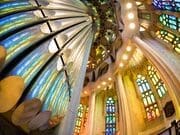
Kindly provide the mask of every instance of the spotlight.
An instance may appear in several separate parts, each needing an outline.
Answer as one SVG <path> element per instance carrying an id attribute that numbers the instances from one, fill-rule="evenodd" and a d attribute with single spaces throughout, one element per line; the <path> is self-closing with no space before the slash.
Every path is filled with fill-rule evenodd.
<path id="1" fill-rule="evenodd" d="M 129 13 L 128 16 L 129 19 L 133 19 L 134 18 L 134 14 L 133 13 Z"/>
<path id="2" fill-rule="evenodd" d="M 131 46 L 127 46 L 126 50 L 129 52 L 133 49 L 132 48 Z"/>
<path id="3" fill-rule="evenodd" d="M 128 9 L 132 8 L 132 2 L 131 4 L 130 2 L 126 4 L 126 8 Z"/>
<path id="4" fill-rule="evenodd" d="M 113 79 L 110 77 L 107 79 L 110 81 Z"/>
<path id="5" fill-rule="evenodd" d="M 85 89 L 84 94 L 88 94 L 88 93 Z"/>
<path id="6" fill-rule="evenodd" d="M 136 25 L 135 27 L 135 23 L 130 23 L 129 26 L 130 29 L 135 29 Z"/>
<path id="7" fill-rule="evenodd" d="M 127 60 L 128 59 L 128 55 L 126 54 L 125 53 L 122 57 L 123 60 Z"/>
<path id="8" fill-rule="evenodd" d="M 106 85 L 106 82 L 104 81 L 103 80 L 102 85 Z"/>
<path id="9" fill-rule="evenodd" d="M 120 62 L 119 67 L 123 68 L 121 67 L 124 67 L 124 65 L 125 64 L 121 63 Z"/>

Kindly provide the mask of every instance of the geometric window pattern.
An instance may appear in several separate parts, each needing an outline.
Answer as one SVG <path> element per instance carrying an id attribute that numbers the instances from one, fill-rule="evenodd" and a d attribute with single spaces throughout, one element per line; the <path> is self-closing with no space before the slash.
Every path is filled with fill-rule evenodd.
<path id="1" fill-rule="evenodd" d="M 176 12 L 180 11 L 180 1 L 178 0 L 153 0 L 153 5 L 158 9 L 163 10 L 176 11 Z"/>
<path id="2" fill-rule="evenodd" d="M 158 30 L 156 33 L 156 34 L 159 39 L 161 39 L 166 42 L 172 44 L 173 49 L 178 53 L 180 53 L 180 38 L 177 36 L 165 30 L 161 29 L 162 30 Z"/>
<path id="3" fill-rule="evenodd" d="M 161 14 L 159 17 L 159 20 L 162 25 L 166 26 L 171 29 L 175 30 L 180 31 L 180 18 L 170 15 L 165 14 Z"/>
<path id="4" fill-rule="evenodd" d="M 88 118 L 84 118 L 87 116 L 88 108 L 87 109 L 86 105 L 80 104 L 78 108 L 78 111 L 76 120 L 74 133 L 75 135 L 79 135 L 80 131 L 81 131 L 81 127 L 85 125 L 83 124 L 84 122 L 83 121 Z"/>
<path id="5" fill-rule="evenodd" d="M 157 73 L 156 69 L 152 66 L 148 66 L 148 74 L 152 82 L 155 87 L 158 94 L 160 98 L 164 96 L 165 96 L 165 95 L 167 91 L 166 87 L 162 80 L 160 78 L 158 74 Z"/>
<path id="6" fill-rule="evenodd" d="M 137 79 L 136 81 L 138 86 L 141 93 L 142 98 L 146 113 L 147 119 L 149 121 L 150 121 L 160 116 L 159 108 L 158 107 L 157 102 L 153 93 L 150 87 L 148 82 L 145 77 L 139 74 L 138 76 L 137 74 Z"/>
<path id="7" fill-rule="evenodd" d="M 105 127 L 106 125 L 106 130 L 105 135 L 115 135 L 116 131 L 116 116 L 115 103 L 115 99 L 114 101 L 113 97 L 108 97 L 106 101 L 106 117 L 105 121 L 106 123 Z"/>

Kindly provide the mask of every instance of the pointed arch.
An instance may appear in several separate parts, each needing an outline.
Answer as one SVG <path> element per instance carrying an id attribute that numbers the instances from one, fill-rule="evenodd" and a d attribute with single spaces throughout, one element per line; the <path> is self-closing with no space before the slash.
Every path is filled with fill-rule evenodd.
<path id="1" fill-rule="evenodd" d="M 139 75 L 138 73 L 136 82 L 140 91 L 142 100 L 143 102 L 146 114 L 146 116 L 149 121 L 155 119 L 160 116 L 160 113 L 158 105 L 155 97 L 145 76 L 144 76 L 140 74 Z"/>
<path id="2" fill-rule="evenodd" d="M 148 75 L 150 79 L 151 80 L 153 85 L 154 85 L 159 96 L 161 98 L 165 96 L 167 92 L 166 86 L 165 85 L 159 76 L 155 68 L 154 67 L 149 65 L 147 69 Z"/>

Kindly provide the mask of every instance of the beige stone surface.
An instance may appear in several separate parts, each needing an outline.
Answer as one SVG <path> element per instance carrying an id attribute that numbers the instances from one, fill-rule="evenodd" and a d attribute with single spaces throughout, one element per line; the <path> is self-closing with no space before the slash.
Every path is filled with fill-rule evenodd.
<path id="1" fill-rule="evenodd" d="M 11 119 L 13 123 L 14 124 L 20 126 L 26 124 L 28 124 L 35 116 L 36 118 L 36 116 L 41 109 L 42 104 L 40 100 L 35 98 L 34 99 L 28 100 L 25 101 L 20 104 L 13 113 Z"/>
<path id="2" fill-rule="evenodd" d="M 6 51 L 4 47 L 0 46 L 0 69 L 3 64 L 5 60 L 6 56 Z"/>
<path id="3" fill-rule="evenodd" d="M 0 81 L 0 113 L 3 113 L 8 111 L 14 107 L 20 98 L 24 90 L 24 81 L 21 77 L 15 76 L 10 76 Z"/>

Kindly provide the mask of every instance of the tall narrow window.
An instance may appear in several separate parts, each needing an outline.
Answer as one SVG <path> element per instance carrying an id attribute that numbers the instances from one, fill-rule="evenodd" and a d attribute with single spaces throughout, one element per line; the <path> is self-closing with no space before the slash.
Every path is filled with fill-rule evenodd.
<path id="1" fill-rule="evenodd" d="M 79 135 L 82 127 L 83 126 L 84 128 L 85 124 L 84 124 L 87 118 L 86 118 L 88 110 L 88 107 L 86 105 L 80 104 L 78 108 L 78 111 L 76 120 L 74 133 L 75 135 Z"/>
<path id="2" fill-rule="evenodd" d="M 105 135 L 115 135 L 116 131 L 116 116 L 115 103 L 115 99 L 114 101 L 113 97 L 108 97 L 106 101 L 106 117 L 105 121 L 106 123 L 105 127 L 106 127 Z"/>
<path id="3" fill-rule="evenodd" d="M 178 53 L 180 53 L 180 38 L 173 34 L 165 30 L 161 29 L 162 30 L 158 30 L 156 33 L 157 37 L 162 40 L 168 43 L 172 44 L 172 48 Z"/>
<path id="4" fill-rule="evenodd" d="M 180 11 L 180 4 L 179 0 L 153 0 L 153 5 L 158 9 L 162 10 L 177 11 L 177 12 Z"/>
<path id="5" fill-rule="evenodd" d="M 180 25 L 180 18 L 178 18 L 178 17 L 166 14 L 162 14 L 159 16 L 159 20 L 161 24 L 171 29 L 175 30 L 180 31 L 180 27 L 179 29 Z"/>
<path id="6" fill-rule="evenodd" d="M 146 113 L 147 118 L 149 121 L 154 119 L 160 116 L 160 114 L 158 106 L 154 95 L 150 87 L 148 82 L 145 77 L 141 75 L 137 75 L 137 79 L 136 81 L 138 86 L 141 93 L 142 98 Z"/>
<path id="7" fill-rule="evenodd" d="M 148 74 L 153 84 L 154 85 L 159 96 L 160 97 L 166 96 L 165 95 L 167 91 L 167 90 L 164 83 L 163 82 L 160 78 L 157 72 L 153 66 L 148 66 Z"/>

